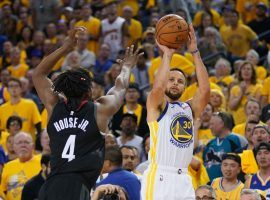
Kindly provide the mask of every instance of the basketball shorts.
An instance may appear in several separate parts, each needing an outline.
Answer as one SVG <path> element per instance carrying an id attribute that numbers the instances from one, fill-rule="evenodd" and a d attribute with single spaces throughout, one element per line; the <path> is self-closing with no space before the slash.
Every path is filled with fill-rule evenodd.
<path id="1" fill-rule="evenodd" d="M 46 181 L 41 188 L 39 194 L 39 200 L 89 200 L 90 198 L 90 192 L 86 185 L 82 182 L 78 175 L 70 174 L 63 174 L 59 175 L 56 175 L 52 177 L 51 177 L 47 180 Z"/>
<path id="2" fill-rule="evenodd" d="M 195 194 L 192 183 L 191 177 L 187 173 L 187 168 L 182 168 L 182 169 L 171 167 L 165 166 L 149 165 L 148 169 L 144 173 L 142 182 L 141 197 L 142 200 L 195 200 Z"/>

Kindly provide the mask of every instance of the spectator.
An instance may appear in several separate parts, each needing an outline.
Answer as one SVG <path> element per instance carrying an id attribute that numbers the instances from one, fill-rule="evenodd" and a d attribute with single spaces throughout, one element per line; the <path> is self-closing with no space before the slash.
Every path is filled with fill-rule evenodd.
<path id="1" fill-rule="evenodd" d="M 112 120 L 112 130 L 116 132 L 119 132 L 121 125 L 120 125 L 123 118 L 123 114 L 127 113 L 134 114 L 136 115 L 137 119 L 136 118 L 137 124 L 137 129 L 136 131 L 138 135 L 143 137 L 145 134 L 149 132 L 149 130 L 146 119 L 146 109 L 143 105 L 139 104 L 140 92 L 138 84 L 132 83 L 130 83 L 125 96 L 125 103 L 114 116 Z"/>
<path id="2" fill-rule="evenodd" d="M 97 57 L 94 67 L 94 72 L 100 74 L 105 74 L 111 67 L 113 63 L 109 58 L 110 54 L 110 46 L 108 44 L 104 43 L 100 46 L 100 48 Z"/>
<path id="3" fill-rule="evenodd" d="M 50 155 L 46 154 L 43 154 L 41 158 L 41 170 L 37 175 L 33 177 L 25 183 L 24 187 L 23 187 L 21 200 L 34 200 L 38 199 L 39 191 L 41 187 L 45 181 L 48 177 L 50 173 L 51 169 L 50 168 Z"/>
<path id="4" fill-rule="evenodd" d="M 230 54 L 230 59 L 228 59 L 232 62 L 240 58 L 243 58 L 251 47 L 252 43 L 256 41 L 257 37 L 256 33 L 251 30 L 248 26 L 239 23 L 239 13 L 235 10 L 231 10 L 230 15 L 229 13 L 230 21 L 230 26 L 224 28 L 220 30 L 221 32 L 221 36 Z"/>
<path id="5" fill-rule="evenodd" d="M 229 114 L 223 112 L 213 113 L 210 123 L 210 128 L 212 132 L 215 137 L 207 144 L 203 152 L 203 156 L 204 164 L 207 170 L 210 180 L 222 176 L 221 170 L 221 166 L 222 156 L 227 153 L 234 152 L 241 153 L 243 148 L 247 145 L 246 139 L 235 134 L 231 133 L 232 123 L 232 119 Z"/>
<path id="6" fill-rule="evenodd" d="M 132 173 L 122 169 L 121 167 L 122 165 L 122 155 L 121 151 L 118 147 L 114 146 L 113 146 L 106 149 L 104 163 L 102 172 L 109 173 L 108 176 L 97 184 L 97 187 L 101 185 L 108 184 L 119 185 L 117 186 L 123 187 L 126 191 L 130 200 L 139 200 L 140 198 L 140 190 L 141 186 L 139 181 L 137 177 Z"/>
<path id="7" fill-rule="evenodd" d="M 126 21 L 128 28 L 130 36 L 129 38 L 128 45 L 129 46 L 133 44 L 133 45 L 137 45 L 141 38 L 142 34 L 142 26 L 141 22 L 133 18 L 133 11 L 132 7 L 127 5 L 123 7 L 122 16 Z"/>
<path id="8" fill-rule="evenodd" d="M 258 2 L 256 6 L 256 15 L 255 19 L 254 19 L 247 24 L 254 32 L 259 35 L 266 33 L 270 29 L 266 28 L 270 26 L 270 17 L 268 16 L 267 15 L 267 9 L 268 9 L 265 3 L 263 2 Z M 265 34 L 267 35 L 261 37 L 260 40 L 267 42 L 265 43 L 270 43 L 270 36 L 269 34 Z"/>
<path id="9" fill-rule="evenodd" d="M 249 189 L 243 189 L 240 194 L 240 200 L 262 200 L 259 193 L 255 190 Z"/>
<path id="10" fill-rule="evenodd" d="M 14 78 L 10 78 L 10 79 L 8 83 L 8 90 L 10 94 L 11 98 L 8 102 L 0 106 L 0 124 L 2 129 L 5 129 L 6 123 L 9 117 L 14 114 L 20 116 L 23 120 L 22 132 L 23 131 L 27 131 L 25 132 L 30 133 L 34 141 L 35 141 L 35 132 L 40 133 L 41 131 L 41 120 L 39 112 L 37 108 L 37 107 L 33 101 L 21 98 L 21 83 L 18 79 Z"/>
<path id="11" fill-rule="evenodd" d="M 16 41 L 16 34 L 15 34 L 17 22 L 17 17 L 12 14 L 11 3 L 9 2 L 4 2 L 6 3 L 2 5 L 2 10 L 1 14 L 2 14 L 0 18 L 0 35 L 5 35 L 9 38 L 8 39 L 14 42 Z"/>
<path id="12" fill-rule="evenodd" d="M 6 154 L 7 158 L 7 162 L 14 160 L 18 157 L 15 151 L 14 150 L 14 136 L 12 135 L 8 135 L 6 142 L 6 146 L 7 152 Z"/>
<path id="13" fill-rule="evenodd" d="M 8 71 L 9 71 L 11 76 L 18 78 L 20 78 L 26 75 L 26 73 L 29 68 L 29 66 L 21 61 L 21 50 L 17 47 L 13 47 L 11 50 L 11 65 L 7 67 Z"/>
<path id="14" fill-rule="evenodd" d="M 47 129 L 44 129 L 41 133 L 40 137 L 40 141 L 42 149 L 42 150 L 41 154 L 43 155 L 47 155 L 45 154 L 49 155 L 51 153 L 50 144 L 50 139 L 48 134 Z"/>
<path id="15" fill-rule="evenodd" d="M 201 17 L 201 21 L 199 27 L 198 25 L 196 33 L 199 39 L 200 38 L 205 36 L 205 32 L 206 28 L 210 28 L 208 27 L 214 28 L 213 20 L 213 16 L 210 14 L 212 13 L 204 12 Z"/>
<path id="16" fill-rule="evenodd" d="M 80 54 L 79 55 L 78 51 L 75 50 L 71 52 L 65 57 L 65 60 L 61 68 L 62 71 L 65 71 L 70 69 L 79 68 L 81 65 L 82 58 Z"/>
<path id="17" fill-rule="evenodd" d="M 118 146 L 117 143 L 116 138 L 113 134 L 109 133 L 108 132 L 105 136 L 105 148 L 113 146 Z"/>
<path id="18" fill-rule="evenodd" d="M 252 140 L 252 132 L 254 128 L 258 123 L 259 125 L 259 121 L 255 119 L 255 120 L 253 119 L 251 119 L 247 121 L 245 125 L 245 135 L 244 135 L 248 142 L 248 144 L 246 148 L 245 149 L 248 150 L 252 150 L 254 147 Z M 244 154 L 245 150 L 243 152 Z"/>
<path id="19" fill-rule="evenodd" d="M 122 129 L 121 134 L 118 138 L 117 136 L 117 143 L 120 147 L 124 145 L 133 146 L 137 148 L 141 154 L 142 150 L 141 145 L 143 140 L 140 136 L 136 135 L 137 123 L 137 116 L 134 114 L 126 113 L 122 115 L 122 120 L 120 125 L 121 129 Z"/>
<path id="20" fill-rule="evenodd" d="M 244 136 L 245 132 L 246 122 L 250 120 L 260 121 L 259 120 L 259 118 L 261 114 L 261 109 L 260 102 L 253 98 L 249 98 L 251 99 L 248 99 L 244 107 L 244 111 L 245 115 L 247 118 L 244 122 L 235 126 L 232 131 L 237 134 Z"/>
<path id="21" fill-rule="evenodd" d="M 253 174 L 257 173 L 258 169 L 259 169 L 258 165 L 256 161 L 255 151 L 255 147 L 256 147 L 261 144 L 259 143 L 265 142 L 269 142 L 270 140 L 270 138 L 269 127 L 261 124 L 256 124 L 252 130 L 251 139 L 254 148 L 252 149 L 244 150 L 242 154 L 240 154 L 242 162 L 242 171 L 247 174 Z"/>
<path id="22" fill-rule="evenodd" d="M 46 38 L 50 40 L 52 43 L 53 44 L 55 44 L 57 39 L 56 40 L 57 29 L 55 23 L 51 23 L 47 24 L 45 28 Z"/>
<path id="23" fill-rule="evenodd" d="M 222 42 L 220 34 L 216 28 L 209 26 L 210 27 L 205 27 L 203 37 L 199 37 L 198 46 L 202 57 L 205 58 L 208 56 L 216 54 L 216 56 L 212 59 L 206 59 L 205 62 L 204 62 L 208 69 L 212 69 L 214 66 L 216 62 L 222 55 L 225 56 L 226 54 L 226 47 L 224 43 Z"/>
<path id="24" fill-rule="evenodd" d="M 12 41 L 5 41 L 3 44 L 3 53 L 0 58 L 0 66 L 2 69 L 7 67 L 7 66 L 11 65 L 10 57 L 11 53 L 11 50 L 13 46 L 11 42 Z"/>
<path id="25" fill-rule="evenodd" d="M 214 179 L 211 185 L 214 190 L 215 190 L 217 197 L 217 199 L 221 199 L 225 197 L 227 198 L 225 199 L 239 199 L 241 190 L 244 188 L 244 184 L 237 178 L 238 175 L 241 171 L 241 158 L 236 154 L 232 153 L 228 153 L 223 155 L 222 159 L 221 168 L 222 174 L 223 176 L 219 178 Z"/>
<path id="26" fill-rule="evenodd" d="M 117 13 L 117 4 L 114 2 L 110 2 L 106 7 L 106 18 L 102 20 L 101 25 L 101 41 L 102 43 L 106 43 L 110 45 L 110 58 L 115 60 L 119 51 L 119 50 L 124 49 L 127 45 L 129 36 L 127 23 L 126 23 L 124 18 L 118 16 Z"/>
<path id="27" fill-rule="evenodd" d="M 259 171 L 248 179 L 245 184 L 245 188 L 255 189 L 260 190 L 266 192 L 270 189 L 270 143 L 268 142 L 261 142 L 255 149 L 255 154 L 256 160 L 259 166 Z"/>
<path id="28" fill-rule="evenodd" d="M 224 94 L 223 95 L 222 91 L 215 89 L 211 89 L 210 98 L 210 103 L 213 107 L 214 112 L 225 111 L 226 109 L 226 100 Z"/>
<path id="29" fill-rule="evenodd" d="M 7 163 L 3 171 L 1 183 L 1 190 L 6 193 L 6 198 L 14 200 L 20 200 L 23 187 L 26 182 L 34 176 L 39 173 L 40 169 L 41 169 L 40 164 L 40 156 L 33 156 L 34 144 L 32 138 L 29 134 L 23 132 L 19 132 L 14 138 L 14 149 L 19 158 L 14 160 Z"/>
<path id="30" fill-rule="evenodd" d="M 78 22 L 74 25 L 77 26 L 82 26 L 86 27 L 87 31 L 87 37 L 86 37 L 88 40 L 89 41 L 87 47 L 88 50 L 94 53 L 97 53 L 99 48 L 99 44 L 98 43 L 100 34 L 101 22 L 100 20 L 93 16 L 92 15 L 92 11 L 91 6 L 88 2 L 87 4 L 84 4 L 81 9 L 81 15 L 82 19 L 77 21 Z"/>
<path id="31" fill-rule="evenodd" d="M 26 50 L 30 45 L 32 41 L 33 35 L 33 29 L 29 26 L 23 26 L 21 29 L 20 33 L 19 33 L 17 46 L 22 50 Z"/>
<path id="32" fill-rule="evenodd" d="M 238 83 L 230 89 L 230 96 L 228 104 L 229 107 L 232 111 L 233 116 L 235 123 L 235 124 L 239 124 L 245 122 L 246 118 L 245 112 L 244 111 L 244 107 L 249 97 L 250 98 L 254 98 L 260 101 L 262 85 L 258 83 L 257 82 L 256 73 L 253 64 L 247 61 L 246 61 L 244 62 L 243 62 L 239 70 L 238 79 Z"/>
<path id="33" fill-rule="evenodd" d="M 0 105 L 1 105 L 7 101 L 9 100 L 10 96 L 8 92 L 7 87 L 8 81 L 10 77 L 10 73 L 7 69 L 3 69 L 1 72 L 1 76 L 0 77 L 2 85 L 1 84 L 0 91 Z"/>
<path id="34" fill-rule="evenodd" d="M 136 161 L 137 157 L 136 159 L 136 154 L 133 148 L 133 146 L 123 146 L 119 149 L 121 149 L 122 157 L 123 157 L 122 164 L 122 168 L 128 171 L 132 172 L 136 174 L 135 167 L 136 169 L 136 163 L 137 165 Z"/>
<path id="35" fill-rule="evenodd" d="M 196 200 L 202 200 L 206 199 L 210 200 L 214 200 L 216 199 L 216 195 L 215 192 L 211 186 L 207 185 L 202 185 L 198 187 L 195 192 L 196 198 Z"/>
<path id="36" fill-rule="evenodd" d="M 32 44 L 28 46 L 27 50 L 26 48 L 27 58 L 30 59 L 32 58 L 33 52 L 39 52 L 40 55 L 43 55 L 43 46 L 45 39 L 45 34 L 41 31 L 35 31 L 33 35 L 33 37 Z"/>

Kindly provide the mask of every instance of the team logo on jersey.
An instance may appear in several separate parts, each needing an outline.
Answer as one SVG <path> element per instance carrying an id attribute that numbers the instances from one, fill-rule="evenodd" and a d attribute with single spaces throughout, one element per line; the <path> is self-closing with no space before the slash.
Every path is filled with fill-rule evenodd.
<path id="1" fill-rule="evenodd" d="M 193 137 L 193 127 L 192 120 L 186 116 L 181 115 L 177 115 L 173 120 L 170 127 L 170 131 L 172 136 L 177 142 L 182 143 L 187 143 L 191 141 Z"/>

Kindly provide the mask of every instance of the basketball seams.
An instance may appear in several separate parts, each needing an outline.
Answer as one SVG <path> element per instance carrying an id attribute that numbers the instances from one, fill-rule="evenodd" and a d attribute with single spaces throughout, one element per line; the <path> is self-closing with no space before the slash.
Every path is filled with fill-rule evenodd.
<path id="1" fill-rule="evenodd" d="M 169 23 L 173 22 L 174 21 L 186 21 L 183 19 L 174 19 L 166 23 L 163 24 L 165 25 L 163 25 L 159 28 L 157 30 L 156 35 L 158 35 L 159 31 L 165 26 Z M 187 25 L 187 29 L 180 32 L 187 31 L 188 30 L 188 26 Z"/>

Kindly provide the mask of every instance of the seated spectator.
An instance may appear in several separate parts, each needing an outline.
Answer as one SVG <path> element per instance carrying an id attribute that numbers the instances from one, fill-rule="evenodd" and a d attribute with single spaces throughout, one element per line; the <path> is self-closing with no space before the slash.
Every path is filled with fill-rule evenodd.
<path id="1" fill-rule="evenodd" d="M 105 136 L 105 148 L 113 146 L 118 146 L 116 139 L 116 137 L 111 133 L 107 133 Z"/>
<path id="2" fill-rule="evenodd" d="M 6 102 L 10 99 L 10 95 L 7 89 L 7 87 L 8 81 L 10 77 L 10 73 L 7 69 L 3 69 L 1 72 L 0 79 L 1 79 L 0 94 L 0 105 L 1 105 Z"/>
<path id="3" fill-rule="evenodd" d="M 107 177 L 99 182 L 96 186 L 98 187 L 98 186 L 106 184 L 110 184 L 117 185 L 124 188 L 126 191 L 130 200 L 139 200 L 140 198 L 140 192 L 141 186 L 140 182 L 136 176 L 132 173 L 122 169 L 122 155 L 121 150 L 117 147 L 116 146 L 112 146 L 112 147 L 107 148 L 105 152 L 105 157 L 102 171 L 105 173 L 109 173 Z"/>
<path id="4" fill-rule="evenodd" d="M 19 132 L 14 138 L 14 149 L 19 158 L 14 160 L 7 163 L 4 168 L 2 176 L 1 185 L 1 190 L 5 192 L 7 199 L 17 200 L 21 199 L 22 190 L 25 183 L 34 176 L 39 173 L 41 169 L 40 164 L 40 156 L 33 156 L 34 145 L 32 137 L 28 134 L 23 132 Z M 12 185 L 14 187 L 9 187 Z"/>
<path id="5" fill-rule="evenodd" d="M 143 138 L 141 137 L 136 134 L 137 126 L 137 116 L 134 114 L 126 113 L 122 115 L 122 120 L 120 125 L 121 129 L 121 133 L 119 137 L 117 137 L 117 143 L 119 146 L 120 147 L 125 145 L 126 146 L 133 146 L 137 148 L 141 154 L 142 150 L 141 146 Z"/>
<path id="6" fill-rule="evenodd" d="M 109 58 L 110 50 L 110 46 L 108 44 L 104 43 L 100 46 L 100 47 L 99 51 L 97 55 L 96 61 L 94 67 L 94 72 L 98 74 L 104 74 L 110 69 L 113 64 L 113 63 Z"/>
<path id="7" fill-rule="evenodd" d="M 214 190 L 211 186 L 207 185 L 202 185 L 198 187 L 195 192 L 196 200 L 215 200 L 216 198 L 216 194 Z"/>
<path id="8" fill-rule="evenodd" d="M 23 187 L 21 200 L 34 200 L 38 199 L 39 193 L 40 190 L 43 184 L 48 177 L 50 173 L 51 169 L 50 168 L 50 155 L 46 154 L 43 154 L 41 158 L 41 170 L 38 175 L 37 175 L 33 177 L 25 183 L 24 187 Z"/>
<path id="9" fill-rule="evenodd" d="M 43 45 L 45 38 L 45 34 L 41 31 L 38 30 L 34 32 L 33 37 L 33 41 L 31 45 L 26 49 L 27 57 L 29 59 L 31 59 L 32 55 L 31 57 L 33 51 L 39 51 L 42 56 L 43 54 Z"/>
<path id="10" fill-rule="evenodd" d="M 261 107 L 260 102 L 253 98 L 249 98 L 251 99 L 248 99 L 244 107 L 244 111 L 245 115 L 247 118 L 243 123 L 238 124 L 233 128 L 232 132 L 233 132 L 240 135 L 244 136 L 245 132 L 245 129 L 247 121 L 252 120 L 259 121 L 260 113 L 261 115 Z"/>
<path id="11" fill-rule="evenodd" d="M 18 157 L 15 151 L 14 150 L 14 137 L 13 135 L 9 135 L 7 138 L 6 143 L 6 147 L 7 151 L 6 149 L 7 162 L 14 160 Z"/>
<path id="12" fill-rule="evenodd" d="M 14 45 L 10 42 L 12 41 L 5 41 L 3 44 L 3 52 L 1 56 L 0 57 L 0 66 L 2 69 L 8 67 L 6 66 L 10 66 L 11 64 L 10 55 L 11 57 L 11 50 L 13 46 Z"/>
<path id="13" fill-rule="evenodd" d="M 259 171 L 248 179 L 247 180 L 245 184 L 245 188 L 254 189 L 260 190 L 266 193 L 270 188 L 270 143 L 268 142 L 261 142 L 255 149 L 255 156 L 259 167 Z"/>
<path id="14" fill-rule="evenodd" d="M 244 107 L 246 103 L 249 98 L 254 98 L 260 101 L 262 85 L 258 83 L 257 82 L 256 74 L 255 69 L 252 63 L 251 63 L 247 61 L 244 62 L 243 62 L 239 70 L 238 81 L 238 83 L 231 88 L 230 92 L 230 96 L 228 104 L 229 109 L 233 110 L 232 111 L 233 117 L 236 125 L 245 122 L 246 118 L 245 112 L 244 111 Z"/>
<path id="15" fill-rule="evenodd" d="M 143 105 L 139 103 L 139 99 L 141 95 L 141 92 L 139 88 L 139 85 L 134 83 L 130 83 L 126 93 L 125 96 L 125 103 L 113 117 L 112 122 L 111 120 L 112 125 L 112 129 L 115 133 L 120 132 L 121 126 L 121 122 L 123 118 L 123 115 L 127 113 L 134 114 L 137 118 L 136 122 L 137 124 L 136 131 L 138 135 L 142 137 L 147 133 L 149 132 L 149 130 L 146 119 L 146 109 Z"/>
<path id="16" fill-rule="evenodd" d="M 123 146 L 120 148 L 122 155 L 123 158 L 122 163 L 122 168 L 128 171 L 132 172 L 137 175 L 137 176 L 139 179 L 141 174 L 140 174 L 135 170 L 138 163 L 138 157 L 135 151 L 133 146 Z"/>
<path id="17" fill-rule="evenodd" d="M 265 125 L 260 124 L 256 124 L 252 130 L 251 140 L 252 140 L 253 149 L 250 149 L 244 150 L 242 154 L 240 154 L 242 162 L 242 171 L 247 174 L 256 174 L 259 169 L 258 165 L 256 161 L 255 151 L 255 147 L 256 147 L 261 144 L 259 143 L 265 142 L 269 142 L 270 140 L 270 136 L 269 127 Z"/>
<path id="18" fill-rule="evenodd" d="M 215 137 L 207 144 L 203 152 L 203 156 L 204 164 L 207 170 L 209 177 L 211 181 L 215 178 L 222 176 L 221 167 L 222 156 L 227 153 L 235 152 L 241 153 L 243 148 L 247 145 L 247 141 L 244 137 L 231 133 L 232 125 L 232 119 L 230 115 L 224 112 L 213 113 L 210 123 L 210 128 L 212 132 Z"/>
<path id="19" fill-rule="evenodd" d="M 224 94 L 223 95 L 222 91 L 215 89 L 211 89 L 210 98 L 210 104 L 213 106 L 214 112 L 225 111 L 226 111 L 226 100 Z"/>
<path id="20" fill-rule="evenodd" d="M 81 65 L 82 58 L 80 54 L 79 55 L 78 51 L 75 50 L 71 52 L 65 57 L 65 60 L 61 68 L 61 71 L 64 71 L 75 68 L 79 68 Z"/>
<path id="21" fill-rule="evenodd" d="M 221 165 L 222 177 L 214 179 L 211 185 L 214 190 L 215 190 L 217 197 L 215 198 L 219 199 L 223 199 L 223 198 L 235 200 L 240 198 L 240 193 L 243 188 L 244 188 L 244 184 L 237 178 L 238 175 L 241 171 L 241 158 L 236 154 L 232 153 L 228 153 L 223 155 Z"/>
<path id="22" fill-rule="evenodd" d="M 30 67 L 26 64 L 21 62 L 21 50 L 17 47 L 13 47 L 11 50 L 11 65 L 7 67 L 8 71 L 9 71 L 11 76 L 13 77 L 20 78 L 25 76 L 27 71 L 29 68 Z"/>

